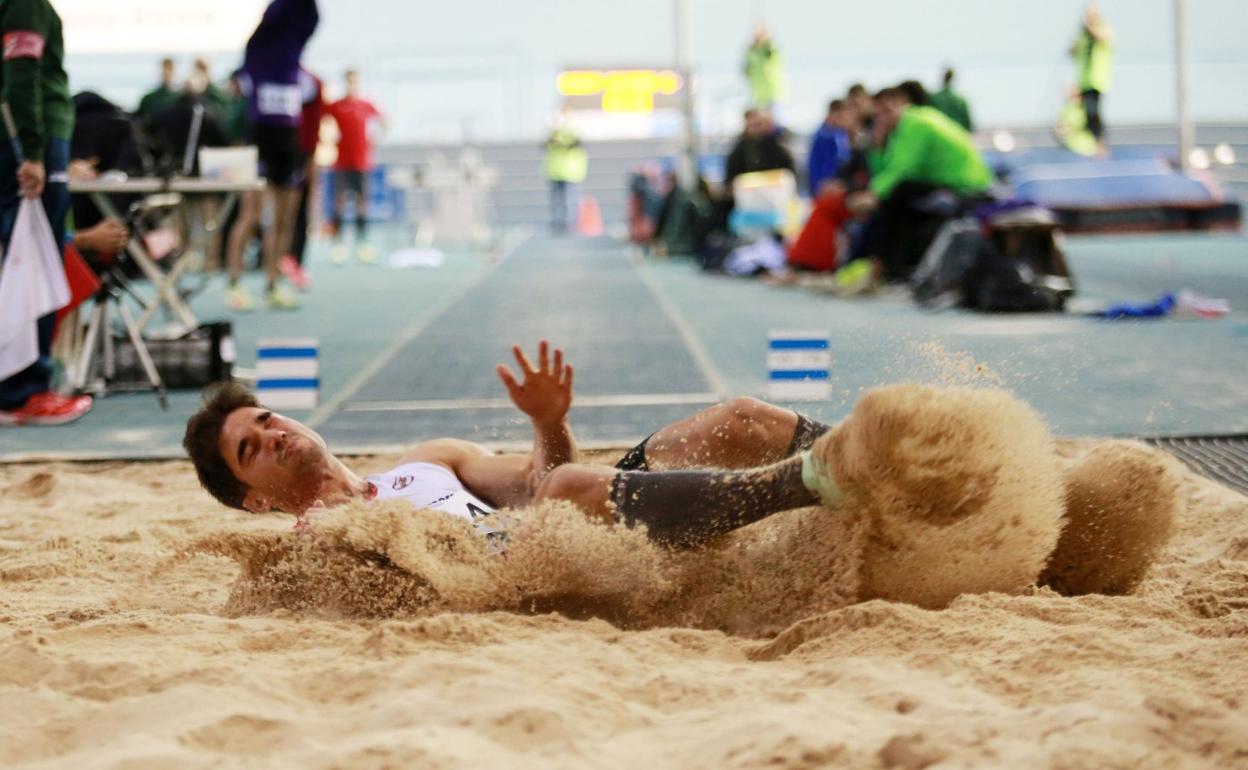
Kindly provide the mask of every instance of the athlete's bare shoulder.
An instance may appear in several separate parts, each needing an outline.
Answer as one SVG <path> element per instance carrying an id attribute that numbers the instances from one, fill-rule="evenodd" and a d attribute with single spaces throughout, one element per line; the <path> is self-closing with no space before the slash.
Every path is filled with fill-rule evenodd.
<path id="1" fill-rule="evenodd" d="M 438 464 L 455 471 L 462 467 L 463 463 L 474 458 L 493 455 L 491 451 L 485 447 L 470 441 L 452 438 L 439 438 L 423 442 L 411 448 L 400 458 L 399 464 L 422 462 Z"/>

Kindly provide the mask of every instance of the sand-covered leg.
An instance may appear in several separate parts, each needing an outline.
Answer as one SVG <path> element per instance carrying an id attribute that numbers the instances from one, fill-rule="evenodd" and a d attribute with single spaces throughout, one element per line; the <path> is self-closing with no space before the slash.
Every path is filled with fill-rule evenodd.
<path id="1" fill-rule="evenodd" d="M 930 607 L 941 607 L 961 593 L 994 591 L 1017 592 L 1034 583 L 1059 536 L 1063 506 L 1062 478 L 1052 440 L 1042 420 L 1029 406 L 1002 390 L 901 385 L 877 388 L 864 395 L 848 418 L 814 444 L 811 457 L 835 486 L 821 495 L 826 503 L 867 518 L 869 533 L 863 560 L 862 597 L 904 601 Z"/>
<path id="2" fill-rule="evenodd" d="M 1118 440 L 1098 444 L 1066 472 L 1066 524 L 1040 581 L 1065 595 L 1096 593 L 1115 595 L 1128 594 L 1136 587 L 1171 536 L 1179 513 L 1178 478 L 1172 467 L 1173 461 L 1161 452 L 1138 443 Z"/>

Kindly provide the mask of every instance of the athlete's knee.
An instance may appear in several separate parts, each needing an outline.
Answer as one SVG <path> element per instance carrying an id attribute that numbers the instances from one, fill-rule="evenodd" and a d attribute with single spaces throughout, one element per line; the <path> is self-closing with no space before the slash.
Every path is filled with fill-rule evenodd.
<path id="1" fill-rule="evenodd" d="M 756 443 L 770 443 L 784 442 L 791 438 L 793 429 L 797 421 L 797 415 L 793 412 L 752 397 L 742 396 L 733 399 L 722 405 L 723 419 L 720 427 L 728 433 L 725 437 Z"/>
<path id="2" fill-rule="evenodd" d="M 549 500 L 559 500 L 571 502 L 591 513 L 598 513 L 606 510 L 612 480 L 617 472 L 613 467 L 584 464 L 566 464 L 557 467 L 548 473 L 539 483 L 534 494 L 534 503 Z"/>

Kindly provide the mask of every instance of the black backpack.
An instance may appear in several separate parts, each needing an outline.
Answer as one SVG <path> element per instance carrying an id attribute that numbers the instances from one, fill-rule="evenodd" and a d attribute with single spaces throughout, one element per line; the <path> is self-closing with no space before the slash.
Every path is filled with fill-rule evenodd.
<path id="1" fill-rule="evenodd" d="M 988 219 L 988 228 L 971 264 L 961 279 L 961 305 L 985 312 L 1061 312 L 1068 298 L 1074 294 L 1075 285 L 1064 255 L 1061 230 L 1051 212 L 1040 208 L 1016 208 Z"/>

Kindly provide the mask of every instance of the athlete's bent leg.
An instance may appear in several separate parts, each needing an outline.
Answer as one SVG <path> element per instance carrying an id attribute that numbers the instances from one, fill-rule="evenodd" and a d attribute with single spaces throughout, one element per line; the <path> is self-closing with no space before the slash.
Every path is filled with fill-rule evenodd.
<path id="1" fill-rule="evenodd" d="M 640 469 L 667 470 L 694 468 L 721 468 L 732 469 L 753 468 L 776 462 L 808 447 L 829 427 L 793 412 L 750 397 L 741 397 L 703 410 L 686 419 L 661 429 L 648 439 L 644 445 L 645 463 Z"/>
<path id="2" fill-rule="evenodd" d="M 571 501 L 593 519 L 609 523 L 621 523 L 631 528 L 639 523 L 646 525 L 651 540 L 670 547 L 696 547 L 715 537 L 782 511 L 818 504 L 817 498 L 802 482 L 802 458 L 796 456 L 768 466 L 739 471 L 680 470 L 666 471 L 617 471 L 609 467 L 575 464 L 560 466 L 547 475 L 537 490 L 535 501 L 553 499 Z"/>

